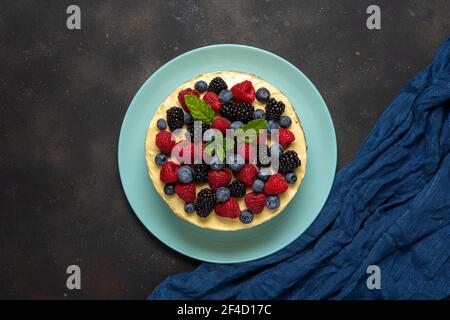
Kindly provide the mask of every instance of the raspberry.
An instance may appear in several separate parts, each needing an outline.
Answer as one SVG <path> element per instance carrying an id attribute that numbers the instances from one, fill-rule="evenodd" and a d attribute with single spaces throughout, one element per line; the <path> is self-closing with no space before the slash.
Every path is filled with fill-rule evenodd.
<path id="1" fill-rule="evenodd" d="M 234 101 L 239 102 L 243 102 L 251 104 L 255 99 L 255 90 L 251 82 L 247 80 L 246 81 L 239 83 L 235 85 L 231 88 L 231 92 L 233 93 Z"/>
<path id="2" fill-rule="evenodd" d="M 254 181 L 257 177 L 257 171 L 256 167 L 250 164 L 245 164 L 243 168 L 239 171 L 235 173 L 236 178 L 243 183 L 246 187 L 251 187 Z"/>
<path id="3" fill-rule="evenodd" d="M 217 113 L 219 113 L 222 104 L 218 96 L 218 95 L 213 92 L 208 92 L 203 96 L 203 100 L 210 105 L 213 110 Z"/>
<path id="4" fill-rule="evenodd" d="M 200 92 L 194 89 L 188 88 L 179 92 L 178 96 L 178 100 L 181 105 L 186 112 L 189 112 L 189 110 L 186 104 L 185 100 L 185 96 L 188 95 L 193 95 L 198 97 L 200 96 Z"/>
<path id="5" fill-rule="evenodd" d="M 167 184 L 169 183 L 173 183 L 177 182 L 178 178 L 178 172 L 179 166 L 173 162 L 169 161 L 162 166 L 160 172 L 160 180 L 165 183 Z"/>
<path id="6" fill-rule="evenodd" d="M 277 102 L 274 98 L 270 98 L 270 99 L 266 104 L 266 119 L 267 121 L 272 120 L 278 122 L 281 116 L 285 110 L 285 105 L 283 102 L 279 101 Z"/>
<path id="7" fill-rule="evenodd" d="M 254 214 L 258 214 L 262 212 L 266 204 L 266 197 L 263 193 L 249 192 L 244 198 L 244 200 L 248 210 Z"/>
<path id="8" fill-rule="evenodd" d="M 244 148 L 241 147 L 243 146 L 237 147 L 237 151 L 239 155 L 240 155 L 245 159 L 246 163 L 256 163 L 256 159 L 257 153 L 256 155 L 256 150 L 252 144 L 244 144 Z"/>
<path id="9" fill-rule="evenodd" d="M 219 202 L 215 205 L 214 210 L 217 215 L 222 217 L 233 218 L 238 218 L 240 215 L 241 210 L 240 212 L 239 204 L 236 198 L 230 197 L 227 201 L 223 202 Z"/>
<path id="10" fill-rule="evenodd" d="M 228 87 L 225 81 L 220 77 L 216 77 L 210 81 L 208 88 L 208 91 L 213 92 L 217 95 L 223 90 L 228 88 Z"/>
<path id="11" fill-rule="evenodd" d="M 212 170 L 208 172 L 208 178 L 209 184 L 212 190 L 215 191 L 219 188 L 227 186 L 230 183 L 231 179 L 231 174 L 229 171 L 225 170 L 220 170 L 216 171 Z"/>
<path id="12" fill-rule="evenodd" d="M 175 190 L 176 194 L 183 200 L 187 203 L 191 203 L 195 201 L 196 197 L 196 189 L 195 185 L 191 183 L 192 184 L 180 184 L 176 185 Z"/>
<path id="13" fill-rule="evenodd" d="M 283 173 L 286 173 L 295 169 L 301 165 L 301 161 L 298 156 L 296 152 L 292 150 L 288 150 L 281 155 L 279 161 L 279 171 Z"/>
<path id="14" fill-rule="evenodd" d="M 156 145 L 160 150 L 163 153 L 169 156 L 170 156 L 171 153 L 176 143 L 172 138 L 172 133 L 171 133 L 167 131 L 161 131 L 157 133 L 155 140 Z"/>
<path id="15" fill-rule="evenodd" d="M 194 170 L 194 181 L 199 182 L 208 182 L 208 175 L 209 167 L 207 164 L 201 163 L 203 164 L 194 164 L 193 168 Z"/>
<path id="16" fill-rule="evenodd" d="M 288 189 L 288 185 L 284 179 L 283 175 L 279 173 L 276 173 L 270 177 L 264 186 L 263 191 L 264 194 L 269 195 L 278 195 L 284 192 Z"/>
<path id="17" fill-rule="evenodd" d="M 232 197 L 241 198 L 245 196 L 246 192 L 246 187 L 243 183 L 238 180 L 234 180 L 228 187 L 230 191 L 230 193 Z"/>
<path id="18" fill-rule="evenodd" d="M 211 125 L 211 127 L 220 131 L 224 134 L 226 134 L 226 130 L 230 127 L 230 121 L 225 118 L 221 117 L 216 117 L 213 121 Z"/>
<path id="19" fill-rule="evenodd" d="M 246 123 L 253 119 L 254 108 L 251 104 L 247 103 L 231 102 L 232 103 L 225 104 L 220 108 L 220 112 L 222 116 L 232 121 L 240 121 Z"/>
<path id="20" fill-rule="evenodd" d="M 206 218 L 212 211 L 216 202 L 216 197 L 215 193 L 211 189 L 205 188 L 200 191 L 197 195 L 197 199 L 195 203 L 195 209 L 197 213 L 197 215 L 203 218 Z"/>
<path id="21" fill-rule="evenodd" d="M 287 129 L 280 128 L 279 131 L 279 142 L 285 149 L 289 147 L 291 143 L 295 140 L 295 137 L 293 133 Z"/>

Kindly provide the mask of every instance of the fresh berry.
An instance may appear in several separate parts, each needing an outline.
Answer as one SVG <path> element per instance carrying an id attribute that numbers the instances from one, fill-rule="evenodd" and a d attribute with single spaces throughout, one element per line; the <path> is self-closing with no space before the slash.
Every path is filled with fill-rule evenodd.
<path id="1" fill-rule="evenodd" d="M 234 101 L 238 102 L 242 102 L 251 104 L 255 99 L 255 90 L 251 81 L 246 80 L 233 86 L 231 89 L 232 94 L 233 92 Z"/>
<path id="2" fill-rule="evenodd" d="M 258 179 L 257 179 L 253 182 L 252 189 L 256 192 L 262 192 L 264 186 L 264 182 L 262 180 Z"/>
<path id="3" fill-rule="evenodd" d="M 236 198 L 230 197 L 227 201 L 223 202 L 219 202 L 215 204 L 214 210 L 217 215 L 223 217 L 234 218 L 238 218 L 240 215 L 241 211 L 239 207 L 239 204 Z"/>
<path id="4" fill-rule="evenodd" d="M 218 202 L 223 202 L 227 201 L 230 197 L 231 195 L 230 190 L 226 187 L 222 187 L 218 189 L 217 188 L 216 194 L 216 198 Z"/>
<path id="5" fill-rule="evenodd" d="M 184 123 L 187 125 L 189 125 L 193 123 L 194 121 L 192 116 L 191 113 L 187 112 L 184 115 Z"/>
<path id="6" fill-rule="evenodd" d="M 259 88 L 256 92 L 256 98 L 261 102 L 265 102 L 269 100 L 270 98 L 270 93 L 266 88 L 262 87 L 263 88 Z"/>
<path id="7" fill-rule="evenodd" d="M 274 129 L 275 130 L 279 129 L 279 124 L 277 122 L 273 120 L 269 120 L 267 123 L 267 131 L 270 133 L 275 133 Z"/>
<path id="8" fill-rule="evenodd" d="M 222 90 L 228 89 L 228 87 L 225 81 L 220 77 L 216 77 L 210 81 L 208 88 L 208 91 L 213 92 L 218 95 Z"/>
<path id="9" fill-rule="evenodd" d="M 268 196 L 266 200 L 266 205 L 268 209 L 273 210 L 277 209 L 280 205 L 280 198 L 277 196 Z"/>
<path id="10" fill-rule="evenodd" d="M 222 170 L 218 171 L 209 171 L 208 174 L 208 181 L 210 186 L 213 191 L 216 191 L 218 188 L 227 186 L 230 183 L 231 179 L 231 175 L 229 171 L 225 170 Z"/>
<path id="11" fill-rule="evenodd" d="M 238 180 L 234 180 L 228 187 L 230 191 L 230 193 L 232 197 L 241 198 L 245 196 L 246 192 L 246 187 L 243 183 Z"/>
<path id="12" fill-rule="evenodd" d="M 292 150 L 288 150 L 281 155 L 279 161 L 279 171 L 283 173 L 286 173 L 295 169 L 301 165 L 301 161 L 298 156 L 296 152 Z"/>
<path id="13" fill-rule="evenodd" d="M 240 217 L 240 221 L 245 224 L 248 224 L 252 222 L 253 218 L 253 214 L 248 210 L 245 210 L 241 212 Z"/>
<path id="14" fill-rule="evenodd" d="M 255 166 L 251 164 L 245 164 L 241 170 L 235 173 L 236 178 L 243 183 L 246 187 L 251 187 L 253 183 L 257 176 L 257 170 Z"/>
<path id="15" fill-rule="evenodd" d="M 219 113 L 220 109 L 222 104 L 217 95 L 213 92 L 208 92 L 203 96 L 203 100 L 210 105 L 213 110 L 217 113 Z"/>
<path id="16" fill-rule="evenodd" d="M 156 145 L 160 150 L 163 153 L 169 156 L 170 156 L 171 153 L 176 143 L 172 138 L 172 133 L 168 131 L 161 131 L 156 134 L 156 138 L 155 141 Z"/>
<path id="17" fill-rule="evenodd" d="M 186 140 L 182 140 L 177 143 L 172 152 L 173 155 L 177 162 L 177 163 L 182 164 L 190 164 L 194 163 L 195 158 L 195 151 L 199 152 L 199 150 L 197 150 L 202 148 L 199 144 L 198 148 L 195 148 L 195 144 L 191 142 Z M 199 158 L 200 156 L 202 154 L 199 154 Z"/>
<path id="18" fill-rule="evenodd" d="M 290 172 L 285 175 L 285 179 L 288 184 L 293 184 L 297 181 L 297 177 L 295 173 L 294 172 Z"/>
<path id="19" fill-rule="evenodd" d="M 191 167 L 187 166 L 183 166 L 179 168 L 178 173 L 178 181 L 184 184 L 188 184 L 192 182 L 193 180 L 193 170 Z"/>
<path id="20" fill-rule="evenodd" d="M 253 119 L 254 108 L 251 104 L 243 102 L 234 102 L 226 104 L 221 106 L 220 111 L 221 115 L 231 121 L 240 121 L 246 123 Z"/>
<path id="21" fill-rule="evenodd" d="M 171 196 L 175 194 L 175 185 L 173 184 L 166 184 L 164 188 L 164 193 L 167 195 Z"/>
<path id="22" fill-rule="evenodd" d="M 225 165 L 217 156 L 213 156 L 210 160 L 210 166 L 212 170 L 217 171 L 224 169 Z"/>
<path id="23" fill-rule="evenodd" d="M 160 180 L 165 183 L 173 183 L 177 182 L 178 178 L 178 171 L 179 167 L 176 163 L 169 161 L 164 164 L 161 168 L 160 173 Z"/>
<path id="24" fill-rule="evenodd" d="M 245 203 L 248 210 L 254 214 L 258 214 L 262 212 L 266 204 L 266 197 L 263 193 L 251 192 L 244 197 L 244 199 Z"/>
<path id="25" fill-rule="evenodd" d="M 292 123 L 292 121 L 290 117 L 288 116 L 281 116 L 279 121 L 279 125 L 281 128 L 285 128 L 286 129 L 290 127 Z"/>
<path id="26" fill-rule="evenodd" d="M 188 95 L 193 95 L 197 97 L 201 96 L 200 95 L 200 92 L 194 89 L 188 88 L 187 89 L 180 91 L 178 95 L 178 100 L 181 105 L 186 112 L 189 112 L 189 110 L 186 104 L 185 100 L 185 96 Z"/>
<path id="27" fill-rule="evenodd" d="M 229 120 L 223 117 L 216 117 L 212 122 L 211 127 L 220 131 L 224 134 L 226 134 L 226 130 L 229 129 L 230 125 L 231 124 Z"/>
<path id="28" fill-rule="evenodd" d="M 265 111 L 261 109 L 257 109 L 254 111 L 253 118 L 256 119 L 265 119 Z"/>
<path id="29" fill-rule="evenodd" d="M 222 103 L 228 103 L 232 101 L 233 99 L 233 93 L 229 90 L 222 90 L 219 95 L 219 99 L 220 99 Z"/>
<path id="30" fill-rule="evenodd" d="M 207 182 L 208 180 L 208 175 L 209 167 L 207 164 L 201 163 L 203 164 L 194 164 L 193 168 L 194 172 L 194 181 L 199 182 Z"/>
<path id="31" fill-rule="evenodd" d="M 157 123 L 157 128 L 160 130 L 165 130 L 167 126 L 166 120 L 162 118 L 158 120 Z"/>
<path id="32" fill-rule="evenodd" d="M 239 147 L 236 143 L 236 150 L 239 155 L 243 157 L 247 163 L 255 163 L 256 153 L 256 151 L 253 145 L 254 144 L 240 144 Z"/>
<path id="33" fill-rule="evenodd" d="M 268 120 L 272 120 L 278 122 L 281 116 L 285 110 L 285 105 L 282 101 L 277 101 L 273 98 L 271 98 L 266 104 L 266 119 Z"/>
<path id="34" fill-rule="evenodd" d="M 258 166 L 262 167 L 266 167 L 270 166 L 271 162 L 270 151 L 269 147 L 265 144 L 260 144 L 259 146 L 259 150 L 257 156 L 257 162 Z"/>
<path id="35" fill-rule="evenodd" d="M 161 153 L 159 154 L 157 154 L 155 158 L 155 162 L 158 166 L 162 166 L 163 165 L 167 162 L 168 158 L 165 154 Z"/>
<path id="36" fill-rule="evenodd" d="M 188 203 L 193 202 L 195 202 L 196 196 L 196 188 L 194 184 L 190 183 L 191 184 L 177 184 L 175 188 L 175 191 L 178 196 L 184 201 Z"/>
<path id="37" fill-rule="evenodd" d="M 241 155 L 237 154 L 232 154 L 234 155 L 230 155 L 227 159 L 227 163 L 232 171 L 237 171 L 241 170 L 245 163 L 245 160 Z"/>
<path id="38" fill-rule="evenodd" d="M 172 131 L 183 128 L 184 122 L 184 113 L 182 108 L 177 107 L 173 107 L 169 109 L 168 109 L 166 113 L 167 115 L 167 123 L 169 127 L 169 130 Z"/>
<path id="39" fill-rule="evenodd" d="M 287 129 L 281 128 L 279 130 L 279 142 L 285 149 L 289 147 L 291 143 L 295 140 L 295 137 L 293 133 Z"/>
<path id="40" fill-rule="evenodd" d="M 197 213 L 198 216 L 205 218 L 211 213 L 214 208 L 216 201 L 216 197 L 215 193 L 211 189 L 205 188 L 200 191 L 197 195 L 197 199 L 195 203 L 195 209 Z"/>
<path id="41" fill-rule="evenodd" d="M 268 168 L 262 167 L 264 168 L 260 168 L 260 170 L 258 172 L 258 179 L 262 180 L 263 181 L 267 181 L 271 175 L 271 172 L 269 168 Z"/>
<path id="42" fill-rule="evenodd" d="M 195 212 L 195 204 L 193 203 L 186 203 L 184 207 L 184 209 L 186 213 L 191 214 L 194 212 Z"/>
<path id="43" fill-rule="evenodd" d="M 269 195 L 278 195 L 284 192 L 288 189 L 288 185 L 284 179 L 284 178 L 280 173 L 276 173 L 270 177 L 264 186 L 263 190 L 264 194 Z"/>
<path id="44" fill-rule="evenodd" d="M 203 140 L 206 141 L 214 141 L 218 132 L 218 130 L 214 128 L 213 128 L 206 130 L 203 134 Z"/>
<path id="45" fill-rule="evenodd" d="M 189 125 L 187 131 L 188 129 L 189 136 L 191 141 L 198 141 L 202 141 L 203 137 L 203 135 L 209 128 L 210 130 L 210 125 L 208 124 L 202 123 L 201 126 L 197 125 L 197 127 L 195 124 L 200 122 L 193 122 L 195 123 Z"/>
<path id="46" fill-rule="evenodd" d="M 275 143 L 270 146 L 270 150 L 271 156 L 275 157 L 279 157 L 284 151 L 284 149 L 280 144 L 276 143 Z"/>
<path id="47" fill-rule="evenodd" d="M 195 89 L 201 93 L 205 92 L 207 89 L 208 85 L 205 81 L 201 80 L 196 82 L 194 88 L 195 86 Z"/>
<path id="48" fill-rule="evenodd" d="M 230 128 L 234 130 L 236 130 L 244 125 L 244 123 L 240 121 L 235 121 L 231 123 Z"/>

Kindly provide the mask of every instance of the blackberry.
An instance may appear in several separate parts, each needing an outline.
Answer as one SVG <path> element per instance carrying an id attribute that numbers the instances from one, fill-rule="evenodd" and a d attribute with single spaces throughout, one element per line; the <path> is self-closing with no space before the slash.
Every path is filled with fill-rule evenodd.
<path id="1" fill-rule="evenodd" d="M 203 164 L 194 164 L 193 168 L 194 172 L 194 181 L 199 182 L 208 182 L 208 175 L 209 167 L 207 164 L 201 163 Z"/>
<path id="2" fill-rule="evenodd" d="M 243 183 L 238 180 L 234 180 L 228 187 L 230 191 L 230 193 L 232 197 L 241 198 L 245 196 L 246 192 L 246 187 Z"/>
<path id="3" fill-rule="evenodd" d="M 194 123 L 193 123 L 188 126 L 188 132 L 190 133 L 190 137 L 191 141 L 194 141 L 194 135 L 196 134 L 198 135 L 200 139 L 199 141 L 202 141 L 203 139 L 203 135 L 209 128 L 210 130 L 210 125 L 203 123 L 202 122 L 201 132 L 198 130 L 201 128 L 195 129 Z"/>
<path id="4" fill-rule="evenodd" d="M 268 145 L 259 145 L 259 147 L 257 157 L 257 165 L 260 167 L 269 167 L 271 164 L 270 149 Z"/>
<path id="5" fill-rule="evenodd" d="M 178 107 L 173 107 L 169 109 L 168 109 L 166 113 L 167 117 L 167 123 L 171 132 L 177 129 L 181 129 L 183 127 L 184 123 L 184 113 L 182 108 Z"/>
<path id="6" fill-rule="evenodd" d="M 242 102 L 237 103 L 231 102 L 232 103 L 225 104 L 220 108 L 220 112 L 222 116 L 232 121 L 240 121 L 246 123 L 252 120 L 254 112 L 254 108 L 251 104 Z"/>
<path id="7" fill-rule="evenodd" d="M 281 116 L 285 110 L 285 105 L 282 101 L 277 101 L 273 98 L 271 98 L 266 104 L 266 119 L 267 121 L 272 120 L 278 122 Z"/>
<path id="8" fill-rule="evenodd" d="M 225 81 L 220 77 L 216 77 L 210 81 L 208 88 L 208 91 L 216 93 L 218 95 L 223 90 L 228 88 L 228 87 Z"/>
<path id="9" fill-rule="evenodd" d="M 211 189 L 207 188 L 205 188 L 200 191 L 197 195 L 197 199 L 195 203 L 195 209 L 197 213 L 197 215 L 203 218 L 205 218 L 211 213 L 214 208 L 216 201 L 216 194 Z"/>
<path id="10" fill-rule="evenodd" d="M 281 155 L 279 159 L 279 171 L 282 173 L 286 173 L 290 171 L 295 169 L 301 165 L 301 161 L 298 156 L 296 152 L 292 150 L 288 150 Z"/>

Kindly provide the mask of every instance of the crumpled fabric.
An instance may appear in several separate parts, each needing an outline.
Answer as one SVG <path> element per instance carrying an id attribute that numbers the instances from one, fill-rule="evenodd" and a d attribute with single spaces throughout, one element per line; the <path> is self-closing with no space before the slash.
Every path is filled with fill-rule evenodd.
<path id="1" fill-rule="evenodd" d="M 450 123 L 449 119 L 450 99 L 450 37 L 439 49 L 432 63 L 407 83 L 383 114 L 361 147 L 354 161 L 338 172 L 328 199 L 319 216 L 303 234 L 287 247 L 269 256 L 255 261 L 231 265 L 204 263 L 194 271 L 169 277 L 154 290 L 148 299 L 448 299 L 450 295 L 450 154 Z M 367 281 L 369 275 L 367 269 L 369 265 L 378 265 L 380 272 L 380 289 L 368 290 Z"/>

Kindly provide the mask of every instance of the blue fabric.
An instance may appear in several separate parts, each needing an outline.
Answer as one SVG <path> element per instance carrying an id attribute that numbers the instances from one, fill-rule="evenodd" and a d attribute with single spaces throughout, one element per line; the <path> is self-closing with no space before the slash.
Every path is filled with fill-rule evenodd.
<path id="1" fill-rule="evenodd" d="M 246 263 L 226 265 L 204 263 L 194 271 L 170 277 L 158 286 L 151 295 L 149 299 L 448 299 L 450 295 L 450 128 L 450 37 L 437 52 L 432 64 L 408 82 L 386 110 L 362 146 L 355 160 L 337 174 L 331 193 L 321 213 L 307 231 L 286 248 L 265 258 Z M 381 290 L 368 290 L 366 285 L 368 265 L 377 264 L 381 270 Z"/>

